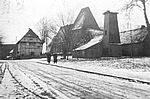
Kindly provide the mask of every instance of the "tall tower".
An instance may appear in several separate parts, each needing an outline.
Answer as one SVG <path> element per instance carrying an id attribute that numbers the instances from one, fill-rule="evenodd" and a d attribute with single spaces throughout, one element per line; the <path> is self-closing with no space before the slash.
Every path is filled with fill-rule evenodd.
<path id="1" fill-rule="evenodd" d="M 119 32 L 118 24 L 117 15 L 119 13 L 107 11 L 104 13 L 104 32 L 105 36 L 104 37 L 106 41 L 105 44 L 107 41 L 107 45 L 109 43 L 120 43 L 120 39 Z"/>

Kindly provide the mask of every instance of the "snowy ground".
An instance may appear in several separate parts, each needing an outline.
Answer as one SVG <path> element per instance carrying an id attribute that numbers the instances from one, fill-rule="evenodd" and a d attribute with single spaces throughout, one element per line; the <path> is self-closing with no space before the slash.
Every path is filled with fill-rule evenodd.
<path id="1" fill-rule="evenodd" d="M 150 84 L 140 83 L 136 82 L 136 80 L 140 80 L 150 82 L 150 76 L 149 78 L 150 70 L 150 58 L 126 58 L 118 59 L 112 58 L 92 59 L 78 59 L 80 60 L 69 58 L 69 60 L 65 60 L 59 59 L 57 64 L 52 63 L 47 65 L 46 58 L 41 59 L 19 60 L 0 61 L 1 62 L 6 62 L 6 65 L 1 65 L 0 62 L 1 69 L 0 73 L 5 72 L 4 76 L 0 85 L 0 99 L 38 99 L 42 98 L 51 99 L 150 99 Z M 131 82 L 127 80 L 122 80 L 117 78 L 104 76 L 99 75 L 85 72 L 84 71 L 89 71 L 95 73 L 99 73 L 117 76 L 122 77 L 135 79 L 135 82 Z M 82 71 L 77 71 L 81 69 Z"/>
<path id="2" fill-rule="evenodd" d="M 150 58 L 146 57 L 140 58 L 118 58 L 120 59 L 115 58 L 111 58 L 93 59 L 83 59 L 79 58 L 78 60 L 70 57 L 69 60 L 65 60 L 59 59 L 57 65 L 65 67 L 73 68 L 83 70 L 91 71 L 99 73 L 108 74 L 116 76 L 123 77 L 132 78 L 136 80 L 140 80 L 148 82 L 150 82 Z M 41 59 L 34 59 L 34 61 L 39 61 L 43 63 L 47 63 L 45 58 Z M 53 62 L 50 63 L 53 64 Z"/>
<path id="3" fill-rule="evenodd" d="M 0 99 L 41 99 L 37 97 L 26 89 L 19 84 L 11 75 L 7 69 L 6 68 L 4 75 L 3 74 L 3 79 L 1 79 L 2 83 L 0 85 Z M 2 71 L 4 70 L 5 66 L 4 64 L 2 67 Z"/>

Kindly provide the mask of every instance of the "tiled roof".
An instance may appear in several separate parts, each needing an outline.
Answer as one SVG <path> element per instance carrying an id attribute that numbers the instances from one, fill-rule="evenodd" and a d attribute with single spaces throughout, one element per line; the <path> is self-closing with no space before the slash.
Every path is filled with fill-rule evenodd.
<path id="1" fill-rule="evenodd" d="M 32 29 L 29 28 L 28 32 L 19 40 L 16 44 L 20 43 L 23 39 L 25 37 L 29 37 L 30 36 L 36 38 L 38 38 L 41 43 L 41 39 L 34 33 Z"/>
<path id="2" fill-rule="evenodd" d="M 137 29 L 132 30 L 121 32 L 120 31 L 120 35 L 121 43 L 124 44 L 130 44 L 131 42 L 132 39 L 132 43 L 137 43 L 144 42 L 142 41 L 146 38 L 147 34 L 148 33 L 146 28 L 139 28 Z"/>

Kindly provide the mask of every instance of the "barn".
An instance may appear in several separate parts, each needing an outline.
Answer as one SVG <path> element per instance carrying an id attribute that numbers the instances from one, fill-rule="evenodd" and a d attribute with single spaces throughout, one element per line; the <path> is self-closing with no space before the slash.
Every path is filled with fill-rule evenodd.
<path id="1" fill-rule="evenodd" d="M 139 28 L 131 30 L 120 32 L 121 36 L 120 35 L 122 46 L 122 56 L 145 56 L 144 53 L 144 48 L 145 50 L 144 46 L 145 40 L 147 36 L 147 32 L 146 27 L 142 26 L 140 27 L 142 28 Z"/>
<path id="2" fill-rule="evenodd" d="M 72 53 L 73 57 L 90 58 L 109 57 L 131 56 L 150 56 L 150 34 L 148 34 L 147 29 L 146 27 L 142 26 L 139 28 L 132 30 L 125 31 L 121 32 L 119 32 L 119 29 L 117 15 L 119 13 L 107 11 L 104 13 L 104 27 L 100 29 L 89 8 L 90 7 L 87 7 L 82 9 L 81 10 L 76 19 L 73 25 L 71 25 L 70 31 L 69 35 L 71 38 L 69 42 L 70 44 L 68 49 L 73 52 Z M 55 39 L 55 43 L 57 46 L 57 39 L 62 40 L 57 37 Z"/>
<path id="3" fill-rule="evenodd" d="M 74 57 L 91 58 L 99 58 L 103 56 L 116 56 L 114 57 L 119 56 L 123 55 L 122 54 L 122 47 L 121 47 L 119 31 L 117 17 L 117 13 L 112 12 L 108 11 L 104 13 L 105 17 L 104 22 L 104 30 L 101 30 L 101 35 L 93 36 L 93 40 L 92 38 L 90 41 L 83 45 L 78 48 L 75 49 L 73 53 L 74 53 L 73 56 Z M 91 34 L 95 33 L 93 32 L 91 33 L 89 34 Z"/>
<path id="4" fill-rule="evenodd" d="M 29 28 L 28 32 L 16 43 L 16 47 L 15 51 L 16 53 L 16 57 L 24 58 L 28 58 L 39 57 L 42 53 L 42 44 L 40 38 L 34 33 L 32 29 Z"/>
<path id="5" fill-rule="evenodd" d="M 100 32 L 100 34 L 103 30 L 99 28 L 98 24 L 97 24 L 95 19 L 90 10 L 89 7 L 86 7 L 82 9 L 81 10 L 78 15 L 74 22 L 74 24 L 66 25 L 67 26 L 62 26 L 55 37 L 53 38 L 51 43 L 49 47 L 49 48 L 53 48 L 50 50 L 53 52 L 62 53 L 67 52 L 67 53 L 72 51 L 72 50 L 77 48 L 87 43 L 96 36 L 99 35 L 99 30 Z M 97 31 L 95 32 L 92 31 Z"/>
<path id="6" fill-rule="evenodd" d="M 81 47 L 75 49 L 74 52 L 73 56 L 85 58 L 89 58 L 87 55 L 90 53 L 92 53 L 90 57 L 91 58 L 97 58 L 95 55 L 96 53 L 101 56 L 98 57 L 112 57 L 129 56 L 150 56 L 150 38 L 146 27 L 142 25 L 141 27 L 136 29 L 120 32 L 119 32 L 117 16 L 117 13 L 108 11 L 103 14 L 105 15 L 104 24 L 103 37 L 100 44 L 100 41 L 98 44 L 90 41 L 86 44 L 81 46 Z M 98 50 L 102 50 L 100 51 L 93 51 L 93 48 Z M 89 44 L 89 43 L 93 43 L 92 46 L 92 48 Z"/>

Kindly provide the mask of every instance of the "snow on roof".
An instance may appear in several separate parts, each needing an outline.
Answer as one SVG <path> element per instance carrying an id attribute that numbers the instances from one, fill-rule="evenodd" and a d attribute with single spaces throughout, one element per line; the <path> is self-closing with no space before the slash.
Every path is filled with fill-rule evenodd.
<path id="1" fill-rule="evenodd" d="M 132 39 L 132 43 L 137 43 L 144 42 L 142 41 L 146 38 L 147 34 L 148 33 L 146 28 L 140 28 L 132 30 L 121 32 L 120 33 L 121 43 L 124 44 L 130 44 L 131 43 L 131 39 Z"/>
<path id="2" fill-rule="evenodd" d="M 13 53 L 14 51 L 14 49 L 13 49 L 8 53 Z"/>
<path id="3" fill-rule="evenodd" d="M 85 31 L 91 32 L 90 33 L 92 36 L 94 38 L 98 36 L 105 34 L 104 33 L 102 29 L 98 30 L 89 28 Z"/>
<path id="4" fill-rule="evenodd" d="M 96 37 L 93 39 L 92 39 L 86 44 L 82 46 L 75 49 L 76 51 L 79 50 L 83 50 L 88 48 L 102 41 L 103 35 L 102 35 L 98 37 Z"/>

